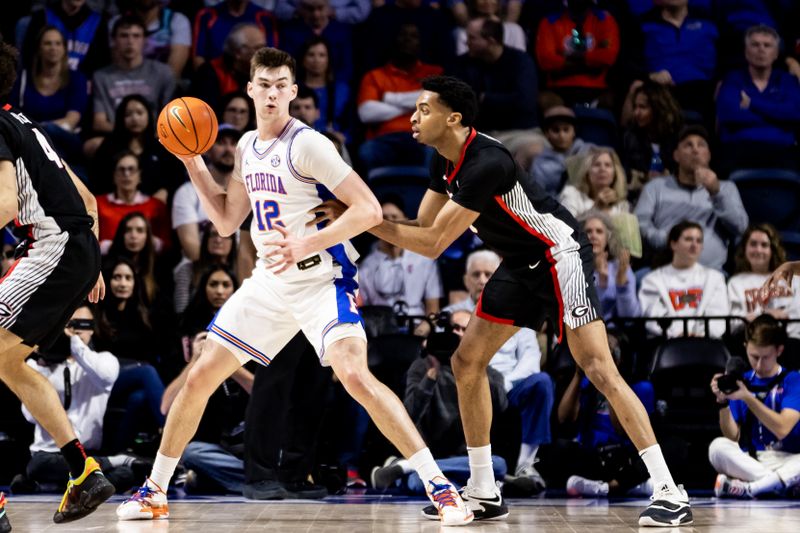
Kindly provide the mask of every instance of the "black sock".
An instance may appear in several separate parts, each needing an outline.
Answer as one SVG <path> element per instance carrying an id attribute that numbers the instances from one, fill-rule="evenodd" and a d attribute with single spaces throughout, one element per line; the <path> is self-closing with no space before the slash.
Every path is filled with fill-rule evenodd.
<path id="1" fill-rule="evenodd" d="M 87 457 L 83 446 L 78 439 L 74 439 L 61 448 L 61 454 L 67 461 L 72 479 L 76 479 L 81 476 L 84 470 L 85 460 Z"/>

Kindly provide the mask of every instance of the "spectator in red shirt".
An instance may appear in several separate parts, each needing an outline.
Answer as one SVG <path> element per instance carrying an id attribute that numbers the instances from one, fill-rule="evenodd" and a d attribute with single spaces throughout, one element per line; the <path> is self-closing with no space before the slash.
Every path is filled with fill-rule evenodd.
<path id="1" fill-rule="evenodd" d="M 157 252 L 169 246 L 171 230 L 166 205 L 162 201 L 139 192 L 139 186 L 141 182 L 139 159 L 132 151 L 127 150 L 118 154 L 114 159 L 114 176 L 115 192 L 97 197 L 101 249 L 104 253 L 108 251 L 120 222 L 128 213 L 140 211 L 151 223 Z"/>
<path id="2" fill-rule="evenodd" d="M 561 12 L 548 15 L 540 21 L 536 37 L 536 57 L 540 68 L 546 75 L 546 87 L 556 92 L 570 105 L 595 101 L 608 92 L 607 73 L 616 62 L 620 49 L 620 37 L 617 23 L 610 13 L 595 6 L 591 0 L 569 0 Z"/>
<path id="3" fill-rule="evenodd" d="M 443 70 L 440 66 L 422 63 L 419 59 L 420 49 L 420 33 L 418 27 L 412 24 L 406 24 L 401 27 L 394 40 L 392 59 L 385 65 L 367 73 L 362 80 L 358 98 L 358 112 L 360 120 L 367 125 L 367 141 L 360 146 L 359 155 L 362 162 L 368 169 L 393 164 L 426 164 L 428 150 L 413 139 L 410 128 L 410 118 L 415 108 L 416 100 L 422 89 L 421 80 L 426 77 L 441 74 Z"/>

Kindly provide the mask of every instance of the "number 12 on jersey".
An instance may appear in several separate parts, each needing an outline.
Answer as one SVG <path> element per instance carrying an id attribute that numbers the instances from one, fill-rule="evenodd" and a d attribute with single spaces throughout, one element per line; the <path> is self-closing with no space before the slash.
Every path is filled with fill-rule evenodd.
<path id="1" fill-rule="evenodd" d="M 255 217 L 259 231 L 270 231 L 274 229 L 273 225 L 279 225 L 285 228 L 285 224 L 279 220 L 280 214 L 280 208 L 278 203 L 273 200 L 258 200 L 255 204 Z"/>

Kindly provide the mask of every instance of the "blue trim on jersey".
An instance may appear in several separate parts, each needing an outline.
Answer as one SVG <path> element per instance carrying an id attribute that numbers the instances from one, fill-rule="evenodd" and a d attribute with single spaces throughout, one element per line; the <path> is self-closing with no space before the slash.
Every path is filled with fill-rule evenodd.
<path id="1" fill-rule="evenodd" d="M 358 285 L 355 281 L 357 270 L 356 265 L 352 263 L 346 253 L 344 245 L 340 243 L 326 249 L 327 252 L 341 265 L 343 277 L 352 280 L 357 290 Z M 319 198 L 324 201 L 336 198 L 323 184 L 317 184 L 316 187 Z M 318 229 L 325 227 L 321 224 L 317 224 Z"/>
<path id="2" fill-rule="evenodd" d="M 256 143 L 258 139 L 258 133 L 255 134 L 251 146 L 253 152 L 257 159 L 262 160 L 271 152 L 276 145 L 286 134 L 290 130 L 290 126 L 294 123 L 295 119 L 291 118 L 284 127 L 284 128 L 279 135 L 266 149 L 263 153 L 258 152 L 256 148 Z"/>
<path id="3" fill-rule="evenodd" d="M 298 129 L 297 129 L 288 142 L 287 155 L 287 166 L 292 176 L 299 181 L 309 184 L 318 184 L 318 181 L 312 177 L 303 175 L 293 166 L 292 162 L 291 151 L 293 142 L 298 133 L 311 128 L 307 127 L 303 127 Z"/>
<path id="4" fill-rule="evenodd" d="M 354 279 L 350 278 L 338 278 L 334 280 L 334 285 L 336 289 L 336 294 L 338 318 L 338 323 L 363 323 L 362 318 L 358 312 L 353 312 L 351 307 L 355 305 L 355 292 L 358 286 Z"/>

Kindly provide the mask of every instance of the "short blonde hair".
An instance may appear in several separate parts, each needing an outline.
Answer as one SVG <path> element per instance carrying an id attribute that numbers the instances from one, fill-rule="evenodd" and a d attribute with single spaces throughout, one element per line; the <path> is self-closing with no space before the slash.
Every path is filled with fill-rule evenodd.
<path id="1" fill-rule="evenodd" d="M 588 196 L 592 198 L 591 189 L 591 185 L 589 179 L 589 172 L 593 163 L 594 163 L 600 155 L 607 154 L 610 156 L 614 170 L 614 178 L 611 186 L 617 194 L 619 201 L 627 200 L 627 177 L 625 171 L 617 154 L 612 148 L 604 147 L 591 147 L 586 153 L 578 166 L 577 177 L 578 181 L 575 187 Z"/>

